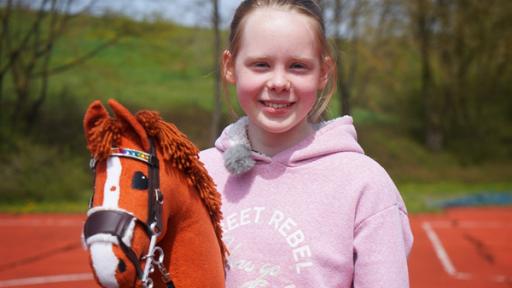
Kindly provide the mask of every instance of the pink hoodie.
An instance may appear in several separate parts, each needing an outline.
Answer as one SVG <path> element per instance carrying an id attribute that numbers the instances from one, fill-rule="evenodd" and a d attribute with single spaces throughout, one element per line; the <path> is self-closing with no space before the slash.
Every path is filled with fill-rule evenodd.
<path id="1" fill-rule="evenodd" d="M 225 129 L 213 148 L 201 152 L 200 156 L 223 196 L 224 230 L 224 239 L 230 251 L 227 287 L 353 287 L 359 288 L 366 287 L 409 287 L 408 280 L 407 258 L 412 245 L 413 239 L 404 203 L 392 180 L 380 165 L 365 155 L 356 140 L 356 132 L 350 117 L 346 116 L 319 125 L 315 133 L 295 146 L 270 158 L 254 151 L 249 154 L 255 161 L 255 165 L 247 172 L 237 175 L 231 174 L 224 166 L 223 154 L 228 149 L 238 145 L 248 145 L 245 130 L 247 119 L 243 118 Z"/>

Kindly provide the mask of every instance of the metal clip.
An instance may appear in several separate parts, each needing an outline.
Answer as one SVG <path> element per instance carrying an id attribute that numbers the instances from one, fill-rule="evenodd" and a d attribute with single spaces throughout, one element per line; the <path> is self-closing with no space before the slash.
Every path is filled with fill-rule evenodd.
<path id="1" fill-rule="evenodd" d="M 144 288 L 153 288 L 154 284 L 152 279 L 150 278 L 148 278 L 143 285 Z"/>
<path id="2" fill-rule="evenodd" d="M 148 254 L 141 259 L 146 261 L 142 278 L 141 280 L 145 286 L 143 287 L 148 287 L 150 279 L 149 274 L 153 272 L 154 254 L 154 250 L 159 247 L 156 247 L 156 242 L 158 235 L 157 233 L 153 233 L 150 240 L 150 246 L 149 244 Z M 152 223 L 149 228 L 153 231 L 155 231 L 156 224 Z"/>
<path id="3" fill-rule="evenodd" d="M 170 274 L 166 268 L 165 267 L 163 262 L 164 258 L 164 253 L 161 247 L 157 246 L 154 250 L 154 255 L 153 262 L 156 265 L 160 272 L 162 276 L 161 277 L 161 281 L 162 279 L 163 283 L 167 284 L 167 287 L 174 287 L 174 285 L 170 276 Z M 154 259 L 158 255 L 157 260 Z"/>
<path id="4" fill-rule="evenodd" d="M 91 158 L 89 162 L 89 168 L 92 170 L 94 170 L 96 165 L 97 161 L 95 158 Z"/>

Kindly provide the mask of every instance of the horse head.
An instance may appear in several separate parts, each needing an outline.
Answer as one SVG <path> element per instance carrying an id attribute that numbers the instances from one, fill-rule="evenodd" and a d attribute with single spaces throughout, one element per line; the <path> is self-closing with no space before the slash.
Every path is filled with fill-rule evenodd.
<path id="1" fill-rule="evenodd" d="M 84 243 L 89 250 L 90 262 L 96 280 L 102 287 L 173 287 L 174 283 L 179 287 L 223 287 L 226 249 L 221 239 L 221 226 L 220 197 L 211 178 L 198 158 L 198 150 L 175 126 L 162 120 L 158 113 L 151 111 L 140 111 L 135 116 L 115 100 L 108 101 L 116 117 L 111 117 L 100 101 L 93 102 L 86 111 L 83 124 L 88 149 L 92 155 L 91 166 L 94 172 L 94 187 L 83 235 Z M 165 280 L 159 281 L 158 274 Z"/>

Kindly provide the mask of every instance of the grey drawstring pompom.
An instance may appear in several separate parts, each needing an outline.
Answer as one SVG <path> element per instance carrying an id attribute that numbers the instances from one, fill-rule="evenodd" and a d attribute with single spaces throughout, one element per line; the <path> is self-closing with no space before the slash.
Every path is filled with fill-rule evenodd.
<path id="1" fill-rule="evenodd" d="M 225 151 L 223 155 L 224 160 L 224 164 L 227 170 L 231 173 L 237 175 L 242 174 L 248 171 L 254 167 L 255 163 L 254 159 L 252 157 L 252 153 L 250 149 L 247 145 L 241 144 L 237 144 L 232 146 Z"/>

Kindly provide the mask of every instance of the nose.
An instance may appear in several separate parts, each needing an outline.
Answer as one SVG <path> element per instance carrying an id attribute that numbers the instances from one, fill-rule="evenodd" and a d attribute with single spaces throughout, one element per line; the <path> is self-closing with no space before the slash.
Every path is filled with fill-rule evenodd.
<path id="1" fill-rule="evenodd" d="M 124 261 L 123 260 L 119 260 L 117 268 L 119 272 L 124 273 L 126 270 L 126 265 Z"/>
<path id="2" fill-rule="evenodd" d="M 281 92 L 290 90 L 291 86 L 291 83 L 286 76 L 286 73 L 283 71 L 275 71 L 271 76 L 267 82 L 267 87 L 272 91 L 277 92 Z"/>

